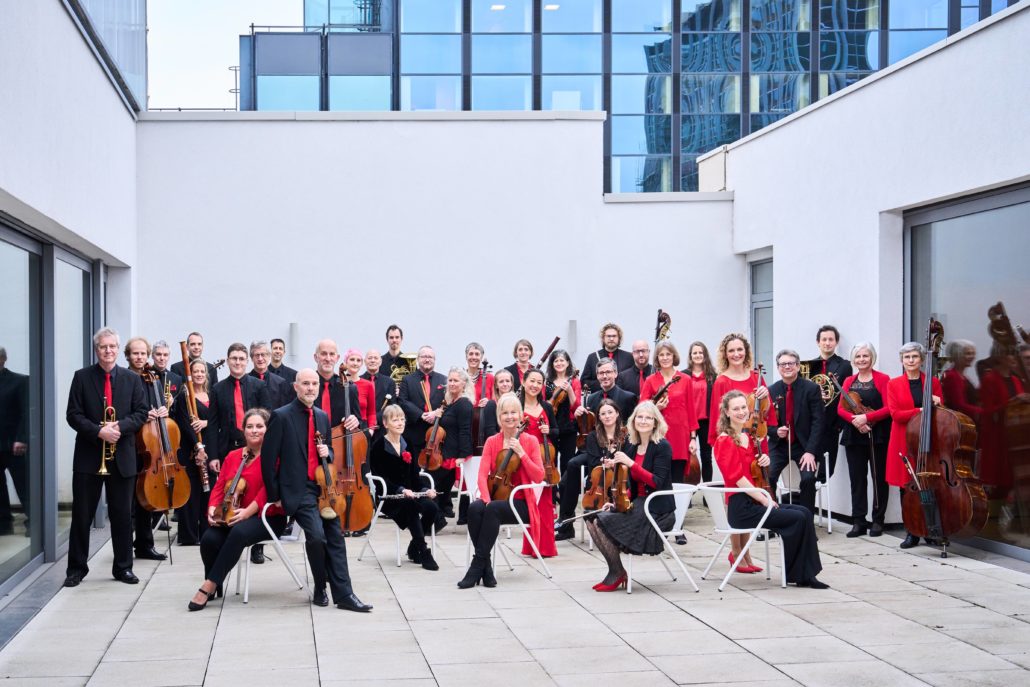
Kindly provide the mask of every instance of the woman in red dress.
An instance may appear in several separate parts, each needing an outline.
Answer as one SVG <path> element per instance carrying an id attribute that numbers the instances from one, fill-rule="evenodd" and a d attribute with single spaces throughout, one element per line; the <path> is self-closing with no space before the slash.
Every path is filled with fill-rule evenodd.
<path id="1" fill-rule="evenodd" d="M 724 337 L 718 348 L 717 360 L 720 373 L 713 384 L 708 418 L 717 419 L 723 395 L 730 390 L 737 390 L 747 395 L 754 393 L 759 400 L 768 397 L 768 389 L 765 382 L 753 368 L 754 364 L 750 343 L 741 333 L 731 333 Z M 774 404 L 770 402 L 766 420 L 769 425 L 778 425 Z M 715 422 L 711 422 L 708 435 L 709 444 L 714 445 L 718 432 Z"/>
<path id="2" fill-rule="evenodd" d="M 980 408 L 978 404 L 978 391 L 965 372 L 975 363 L 977 352 L 975 346 L 970 340 L 957 339 L 950 342 L 946 348 L 945 355 L 950 361 L 942 377 L 943 402 L 946 407 L 964 414 L 971 418 L 975 423 L 979 424 L 980 414 Z"/>
<path id="3" fill-rule="evenodd" d="M 547 441 L 553 453 L 556 449 L 554 438 L 557 427 L 553 410 L 549 402 L 542 398 L 545 381 L 542 371 L 535 368 L 526 372 L 520 394 L 522 398 L 525 427 L 524 433 L 536 437 L 542 448 Z M 549 486 L 545 488 L 539 499 L 539 511 L 543 522 L 554 524 L 554 488 Z M 557 556 L 553 527 L 547 527 L 542 540 L 537 538 L 536 543 L 543 557 Z M 534 555 L 531 546 L 524 540 L 522 555 Z"/>
<path id="4" fill-rule="evenodd" d="M 377 413 L 375 391 L 375 386 L 371 381 L 360 378 L 361 369 L 364 362 L 364 356 L 362 352 L 356 349 L 349 349 L 339 370 L 341 377 L 346 377 L 349 382 L 357 385 L 360 413 L 359 417 L 365 421 L 370 433 L 377 429 Z"/>
<path id="5" fill-rule="evenodd" d="M 698 422 L 697 438 L 698 442 L 702 481 L 710 481 L 712 477 L 712 448 L 708 438 L 710 428 L 709 415 L 713 386 L 717 376 L 706 345 L 699 340 L 690 344 L 687 367 L 682 371 L 690 375 L 690 380 L 693 387 L 693 398 L 695 417 Z"/>
<path id="6" fill-rule="evenodd" d="M 665 437 L 671 447 L 673 463 L 671 477 L 671 482 L 686 482 L 690 464 L 690 456 L 698 451 L 696 433 L 699 426 L 695 414 L 692 383 L 687 375 L 678 372 L 677 367 L 680 363 L 679 351 L 671 341 L 663 340 L 656 344 L 654 354 L 654 373 L 645 379 L 640 395 L 640 401 L 652 400 L 658 391 L 678 376 L 680 381 L 671 384 L 655 403 L 669 427 Z"/>
<path id="7" fill-rule="evenodd" d="M 980 457 L 979 476 L 989 497 L 996 501 L 1005 499 L 1014 484 L 1013 468 L 1008 453 L 1005 422 L 1006 409 L 1011 400 L 1018 398 L 1027 401 L 1030 397 L 1026 393 L 1019 376 L 1013 373 L 1017 366 L 1015 355 L 994 343 L 989 365 L 981 380 Z"/>

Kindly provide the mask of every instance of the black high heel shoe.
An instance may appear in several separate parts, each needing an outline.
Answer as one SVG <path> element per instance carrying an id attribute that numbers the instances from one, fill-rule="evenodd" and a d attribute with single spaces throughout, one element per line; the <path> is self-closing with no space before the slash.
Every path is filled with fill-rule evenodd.
<path id="1" fill-rule="evenodd" d="M 207 598 L 203 604 L 198 604 L 191 600 L 188 602 L 188 610 L 191 612 L 203 610 L 209 601 L 215 597 L 216 593 L 215 591 L 209 592 L 205 591 L 202 587 L 197 590 L 206 595 Z"/>

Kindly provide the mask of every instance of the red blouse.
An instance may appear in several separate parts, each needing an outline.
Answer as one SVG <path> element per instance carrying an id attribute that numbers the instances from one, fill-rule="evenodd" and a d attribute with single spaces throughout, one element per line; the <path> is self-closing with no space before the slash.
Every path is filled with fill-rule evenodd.
<path id="1" fill-rule="evenodd" d="M 526 498 L 526 491 L 519 492 L 515 497 L 525 499 L 530 518 L 529 531 L 544 557 L 553 556 L 557 554 L 553 524 L 553 502 L 549 489 L 545 489 L 539 500 L 532 498 Z M 544 469 L 540 454 L 539 442 L 530 434 L 523 432 L 519 438 L 520 444 L 526 453 L 511 480 L 513 486 L 543 481 Z M 489 477 L 495 466 L 496 457 L 502 450 L 504 441 L 503 433 L 497 433 L 488 438 L 485 442 L 478 478 L 479 498 L 486 503 L 490 503 L 489 484 Z M 541 508 L 547 504 L 551 516 L 546 518 Z M 531 552 L 528 542 L 523 542 L 523 553 Z"/>
<path id="2" fill-rule="evenodd" d="M 741 478 L 747 478 L 750 485 L 751 465 L 754 461 L 754 453 L 751 446 L 739 446 L 729 435 L 719 435 L 713 447 L 713 453 L 722 476 L 726 488 L 738 488 Z M 726 501 L 728 501 L 731 494 L 726 494 Z"/>
<path id="3" fill-rule="evenodd" d="M 357 386 L 359 401 L 360 413 L 369 428 L 377 427 L 375 388 L 371 381 L 360 378 L 354 382 Z"/>
<path id="4" fill-rule="evenodd" d="M 652 491 L 658 487 L 652 473 L 643 468 L 643 463 L 646 456 L 647 445 L 639 448 L 637 453 L 634 458 L 634 463 L 630 471 L 631 476 L 635 487 L 635 497 L 647 496 L 648 492 L 647 487 L 650 487 Z"/>
<path id="5" fill-rule="evenodd" d="M 764 380 L 760 380 L 756 372 L 752 370 L 748 379 L 740 381 L 733 380 L 724 374 L 719 374 L 714 383 L 708 416 L 710 423 L 708 441 L 709 445 L 714 445 L 718 432 L 719 407 L 723 397 L 728 391 L 737 390 L 747 395 L 753 393 L 761 381 L 761 386 L 766 386 Z M 769 426 L 778 426 L 778 422 L 774 403 L 770 403 L 766 419 Z"/>
<path id="6" fill-rule="evenodd" d="M 709 411 L 707 405 L 707 390 L 708 386 L 707 379 L 704 375 L 696 376 L 692 373 L 686 373 L 692 387 L 694 416 L 698 421 L 708 419 L 709 415 Z"/>
<path id="7" fill-rule="evenodd" d="M 241 507 L 245 508 L 256 501 L 259 513 L 267 502 L 267 496 L 262 474 L 260 454 L 251 460 L 244 468 L 241 477 L 246 481 L 246 488 L 241 499 Z M 230 485 L 242 461 L 244 448 L 239 448 L 230 452 L 222 462 L 222 467 L 217 480 L 211 490 L 209 498 L 209 507 L 219 507 L 223 502 L 226 490 Z M 284 514 L 283 508 L 274 505 L 268 510 L 268 515 L 280 515 Z"/>
<path id="8" fill-rule="evenodd" d="M 689 446 L 691 433 L 697 430 L 699 425 L 694 412 L 693 384 L 689 379 L 690 375 L 676 372 L 682 378 L 666 390 L 668 405 L 661 412 L 669 427 L 665 437 L 672 449 L 673 460 L 681 461 L 688 460 L 690 455 Z M 640 401 L 650 400 L 665 383 L 665 379 L 659 371 L 646 378 L 640 393 Z"/>

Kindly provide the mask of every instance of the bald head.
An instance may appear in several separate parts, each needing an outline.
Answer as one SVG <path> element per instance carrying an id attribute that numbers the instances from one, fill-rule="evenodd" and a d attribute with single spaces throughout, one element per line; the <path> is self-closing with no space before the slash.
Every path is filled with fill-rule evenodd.
<path id="1" fill-rule="evenodd" d="M 645 340 L 635 340 L 632 345 L 632 353 L 635 365 L 642 370 L 647 366 L 650 355 L 650 344 Z"/>
<path id="2" fill-rule="evenodd" d="M 339 358 L 338 348 L 336 342 L 330 339 L 323 339 L 318 342 L 314 355 L 314 360 L 317 367 L 317 374 L 323 378 L 328 380 L 332 377 L 336 368 Z"/>
<path id="3" fill-rule="evenodd" d="M 299 400 L 306 406 L 311 407 L 318 395 L 319 387 L 319 376 L 313 368 L 305 368 L 298 371 L 294 384 L 294 389 Z"/>

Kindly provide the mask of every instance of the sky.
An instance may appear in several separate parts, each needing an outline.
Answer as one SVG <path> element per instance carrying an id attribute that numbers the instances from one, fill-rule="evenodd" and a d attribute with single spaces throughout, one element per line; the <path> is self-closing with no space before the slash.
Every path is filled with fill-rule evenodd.
<path id="1" fill-rule="evenodd" d="M 303 22 L 303 0 L 147 0 L 148 46 L 148 108 L 236 108 L 235 96 L 230 91 L 234 86 L 234 76 L 228 67 L 239 64 L 239 35 L 250 34 L 250 24 L 300 26 Z"/>

